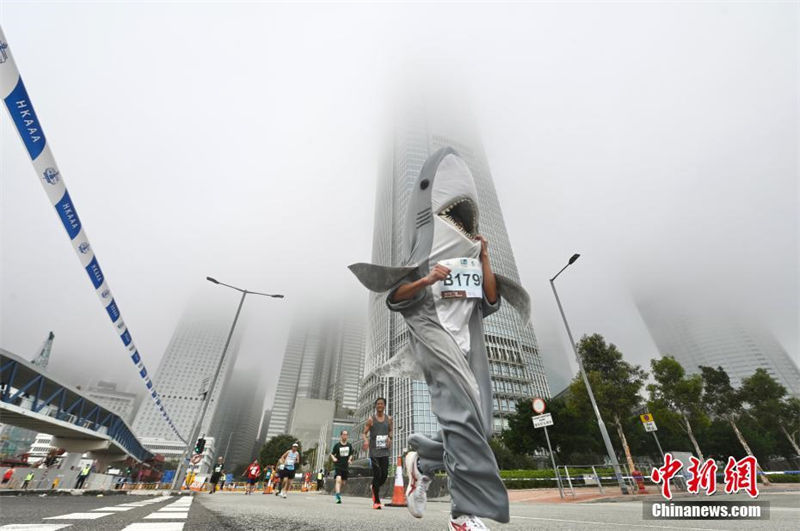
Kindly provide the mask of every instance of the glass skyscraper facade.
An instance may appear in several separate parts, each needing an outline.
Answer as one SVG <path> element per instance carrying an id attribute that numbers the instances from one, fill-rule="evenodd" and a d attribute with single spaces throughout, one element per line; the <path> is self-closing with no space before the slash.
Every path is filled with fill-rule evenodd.
<path id="1" fill-rule="evenodd" d="M 707 305 L 678 300 L 664 295 L 656 299 L 641 299 L 637 301 L 637 307 L 661 355 L 674 357 L 688 373 L 699 373 L 699 366 L 722 367 L 728 375 L 733 386 L 739 388 L 743 379 L 752 375 L 757 368 L 763 368 L 792 395 L 800 397 L 800 370 L 776 338 L 753 318 L 747 318 L 734 310 L 714 308 Z"/>
<path id="2" fill-rule="evenodd" d="M 481 145 L 475 138 L 434 128 L 427 120 L 419 120 L 416 125 L 396 129 L 390 155 L 379 172 L 374 224 L 372 262 L 381 265 L 399 265 L 406 257 L 403 247 L 406 211 L 411 191 L 426 159 L 439 148 L 452 146 L 467 163 L 473 175 L 478 192 L 479 230 L 490 241 L 490 256 L 493 270 L 519 283 L 520 279 L 486 157 Z M 409 435 L 416 432 L 432 435 L 438 430 L 438 424 L 430 408 L 430 399 L 425 382 L 405 378 L 376 376 L 375 370 L 409 345 L 409 334 L 401 315 L 388 311 L 385 302 L 386 294 L 369 293 L 367 350 L 359 411 L 360 426 L 372 414 L 374 400 L 381 395 L 387 398 L 387 412 L 394 417 L 395 433 L 394 454 L 401 455 Z M 483 321 L 492 377 L 494 405 L 493 426 L 497 433 L 507 426 L 506 417 L 513 413 L 517 399 L 536 396 L 549 397 L 550 392 L 533 328 L 530 323 L 523 323 L 513 308 L 504 303 L 500 310 Z"/>
<path id="3" fill-rule="evenodd" d="M 203 403 L 200 393 L 203 386 L 212 392 L 200 433 L 219 439 L 221 418 L 216 417 L 223 391 L 226 387 L 239 350 L 238 334 L 234 335 L 229 346 L 215 388 L 210 390 L 211 381 L 222 354 L 231 325 L 230 316 L 216 315 L 215 311 L 200 304 L 192 304 L 177 326 L 153 379 L 154 385 L 161 391 L 161 397 L 179 432 L 186 438 L 191 437 L 191 431 L 201 410 Z M 140 406 L 132 426 L 133 431 L 141 438 L 154 439 L 178 442 L 177 438 L 160 414 L 150 403 L 144 402 Z"/>
<path id="4" fill-rule="evenodd" d="M 289 428 L 297 400 L 301 398 L 335 401 L 335 418 L 354 418 L 357 407 L 364 360 L 364 324 L 361 314 L 344 311 L 339 315 L 329 315 L 314 317 L 305 316 L 295 321 L 290 332 L 282 364 L 265 440 L 286 432 Z"/>

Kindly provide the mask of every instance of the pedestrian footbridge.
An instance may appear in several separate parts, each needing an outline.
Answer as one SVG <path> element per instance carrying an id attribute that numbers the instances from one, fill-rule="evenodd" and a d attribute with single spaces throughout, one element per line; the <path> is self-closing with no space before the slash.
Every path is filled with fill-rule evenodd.
<path id="1" fill-rule="evenodd" d="M 60 382 L 37 366 L 5 350 L 0 348 L 0 422 L 36 431 L 54 435 L 53 446 L 64 448 L 70 452 L 92 452 L 93 458 L 107 462 L 122 460 L 128 455 L 141 462 L 154 456 L 143 447 L 126 424 L 118 415 L 82 394 L 79 390 Z"/>

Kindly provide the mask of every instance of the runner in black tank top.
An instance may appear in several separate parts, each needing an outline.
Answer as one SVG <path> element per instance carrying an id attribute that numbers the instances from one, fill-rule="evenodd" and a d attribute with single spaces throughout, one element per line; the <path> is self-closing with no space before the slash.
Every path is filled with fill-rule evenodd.
<path id="1" fill-rule="evenodd" d="M 373 504 L 373 509 L 381 509 L 380 489 L 386 481 L 388 474 L 388 466 L 392 440 L 393 422 L 391 417 L 385 414 L 386 399 L 380 396 L 375 402 L 376 414 L 368 419 L 362 435 L 363 441 L 363 449 L 368 450 L 373 472 L 372 490 Z"/>

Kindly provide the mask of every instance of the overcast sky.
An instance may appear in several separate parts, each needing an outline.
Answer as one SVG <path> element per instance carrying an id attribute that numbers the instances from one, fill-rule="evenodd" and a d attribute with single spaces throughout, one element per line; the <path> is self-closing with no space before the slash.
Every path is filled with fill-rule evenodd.
<path id="1" fill-rule="evenodd" d="M 457 90 L 478 124 L 523 283 L 533 296 L 533 322 L 554 393 L 562 389 L 575 367 L 548 281 L 575 251 L 583 256 L 556 281 L 574 334 L 601 332 L 633 362 L 645 365 L 658 353 L 634 305 L 634 298 L 689 286 L 702 302 L 720 293 L 757 316 L 798 361 L 798 6 L 792 3 L 542 4 L 278 5 L 258 3 L 54 3 L 2 1 L 0 21 L 61 172 L 104 273 L 147 366 L 155 370 L 189 297 L 206 295 L 233 317 L 239 296 L 203 280 L 208 275 L 252 290 L 286 293 L 285 301 L 249 297 L 244 310 L 243 354 L 261 359 L 271 403 L 291 316 L 310 307 L 344 304 L 366 309 L 366 294 L 345 265 L 370 259 L 377 173 L 392 127 L 387 118 L 406 87 Z M 0 347 L 31 358 L 52 329 L 56 335 L 50 369 L 76 384 L 110 378 L 139 393 L 140 382 L 37 178 L 20 139 L 2 111 L 0 178 Z"/>

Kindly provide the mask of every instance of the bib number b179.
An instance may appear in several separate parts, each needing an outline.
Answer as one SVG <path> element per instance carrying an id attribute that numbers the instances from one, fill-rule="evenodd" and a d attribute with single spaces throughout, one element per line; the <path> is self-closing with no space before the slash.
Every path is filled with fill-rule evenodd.
<path id="1" fill-rule="evenodd" d="M 450 274 L 440 282 L 442 298 L 482 298 L 483 294 L 482 283 L 482 267 L 479 259 L 467 258 L 456 258 L 439 262 L 451 270 Z"/>

